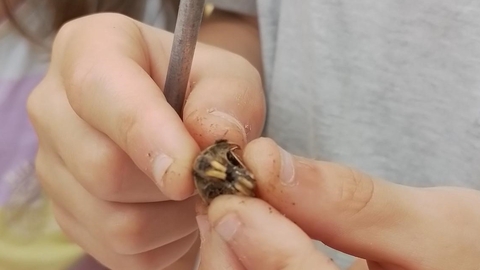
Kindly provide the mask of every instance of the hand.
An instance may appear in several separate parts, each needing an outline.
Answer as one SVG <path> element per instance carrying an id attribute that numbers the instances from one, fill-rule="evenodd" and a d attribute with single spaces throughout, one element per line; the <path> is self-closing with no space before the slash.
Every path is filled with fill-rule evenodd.
<path id="1" fill-rule="evenodd" d="M 53 46 L 51 65 L 47 75 L 31 95 L 28 102 L 29 114 L 39 138 L 39 148 L 36 160 L 37 172 L 42 185 L 52 201 L 56 219 L 61 227 L 71 238 L 103 264 L 114 269 L 160 269 L 172 264 L 187 252 L 197 238 L 193 192 L 192 163 L 200 149 L 223 137 L 242 145 L 260 135 L 265 117 L 264 97 L 259 73 L 246 60 L 232 53 L 202 44 L 198 44 L 191 74 L 188 97 L 185 105 L 183 122 L 166 101 L 162 93 L 173 35 L 117 14 L 101 14 L 85 17 L 68 23 L 58 33 Z"/>
<path id="2" fill-rule="evenodd" d="M 245 149 L 244 161 L 258 179 L 258 195 L 261 199 L 230 196 L 221 196 L 214 200 L 208 210 L 208 216 L 197 216 L 201 229 L 202 238 L 201 257 L 202 269 L 226 269 L 224 265 L 232 265 L 232 269 L 338 269 L 327 257 L 315 250 L 310 238 L 319 240 L 329 246 L 357 257 L 366 259 L 366 263 L 359 263 L 352 269 L 389 270 L 447 270 L 456 269 L 469 270 L 480 269 L 480 235 L 477 230 L 480 226 L 480 191 L 449 187 L 427 188 L 414 188 L 390 183 L 337 164 L 312 160 L 293 156 L 282 150 L 271 140 L 264 138 L 252 141 Z M 209 224 L 214 228 L 210 231 Z"/>

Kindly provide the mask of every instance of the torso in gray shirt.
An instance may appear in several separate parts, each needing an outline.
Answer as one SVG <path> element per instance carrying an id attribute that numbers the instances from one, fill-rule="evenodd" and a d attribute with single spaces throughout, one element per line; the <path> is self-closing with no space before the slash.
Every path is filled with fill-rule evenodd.
<path id="1" fill-rule="evenodd" d="M 480 189 L 480 1 L 462 0 L 357 0 L 353 1 L 331 0 L 260 0 L 256 3 L 244 0 L 215 0 L 221 8 L 256 13 L 259 17 L 265 69 L 265 83 L 268 100 L 268 119 L 265 135 L 271 137 L 288 150 L 299 155 L 342 163 L 394 182 L 414 186 L 455 185 Z"/>

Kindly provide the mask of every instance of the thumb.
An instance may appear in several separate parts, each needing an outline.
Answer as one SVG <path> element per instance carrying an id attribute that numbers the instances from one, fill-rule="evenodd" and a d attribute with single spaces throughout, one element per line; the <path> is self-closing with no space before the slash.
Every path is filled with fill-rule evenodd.
<path id="1" fill-rule="evenodd" d="M 451 269 L 459 265 L 479 265 L 471 258 L 478 258 L 479 238 L 475 232 L 480 224 L 480 216 L 472 205 L 480 205 L 480 197 L 477 192 L 463 189 L 443 188 L 414 188 L 383 181 L 341 165 L 292 156 L 269 139 L 261 138 L 251 142 L 244 150 L 244 161 L 257 179 L 257 195 L 284 214 L 306 232 L 310 237 L 321 241 L 331 247 L 349 254 L 385 265 L 399 265 L 407 269 L 417 269 L 422 266 L 426 269 Z"/>
<path id="2" fill-rule="evenodd" d="M 215 235 L 219 236 L 229 248 L 245 269 L 297 269 L 304 270 L 314 269 L 337 270 L 332 260 L 316 250 L 312 241 L 303 231 L 268 204 L 258 199 L 235 196 L 222 196 L 215 199 L 210 206 L 208 215 Z M 219 254 L 202 252 L 202 261 L 221 260 Z M 215 249 L 203 246 L 202 249 L 211 251 Z M 241 269 L 237 267 L 233 269 Z"/>
<path id="3" fill-rule="evenodd" d="M 263 129 L 266 111 L 265 106 L 265 101 L 261 78 L 257 70 L 245 59 L 228 51 L 221 50 L 217 48 L 199 43 L 196 50 L 195 59 L 192 65 L 191 84 L 191 90 L 188 94 L 184 108 L 184 124 L 191 135 L 202 149 L 212 144 L 218 139 L 226 139 L 242 147 L 251 140 L 259 137 Z"/>

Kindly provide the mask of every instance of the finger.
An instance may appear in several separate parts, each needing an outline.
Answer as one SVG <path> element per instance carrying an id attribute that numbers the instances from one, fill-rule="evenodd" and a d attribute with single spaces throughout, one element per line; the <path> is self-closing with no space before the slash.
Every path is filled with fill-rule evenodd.
<path id="1" fill-rule="evenodd" d="M 180 200 L 190 196 L 194 189 L 191 172 L 191 165 L 199 149 L 197 145 L 174 110 L 166 101 L 159 86 L 163 85 L 163 81 L 153 81 L 151 74 L 151 61 L 160 61 L 167 68 L 168 58 L 166 52 L 172 40 L 171 34 L 160 30 L 150 33 L 158 36 L 157 43 L 150 45 L 155 48 L 150 51 L 143 37 L 144 26 L 124 16 L 113 14 L 95 15 L 68 24 L 59 34 L 53 51 L 63 53 L 52 56 L 52 62 L 60 63 L 58 69 L 63 79 L 69 101 L 76 114 L 94 128 L 104 133 L 129 155 L 135 164 L 154 180 L 168 198 Z M 64 57 L 61 62 L 56 60 L 60 55 Z M 166 74 L 160 69 L 161 76 Z"/>
<path id="2" fill-rule="evenodd" d="M 42 158 L 43 154 L 40 150 L 36 164 L 37 174 L 44 190 L 48 193 L 50 198 L 64 209 L 97 240 L 104 243 L 117 254 L 136 254 L 149 251 L 176 241 L 192 233 L 197 230 L 195 218 L 195 197 L 182 201 L 170 201 L 154 203 L 118 203 L 99 200 L 91 195 L 64 169 L 59 166 L 49 166 L 48 158 Z"/>
<path id="3" fill-rule="evenodd" d="M 476 235 L 457 231 L 460 226 L 462 230 L 473 232 L 480 222 L 479 213 L 473 210 L 472 205 L 480 205 L 480 197 L 477 192 L 461 190 L 431 189 L 418 189 L 385 182 L 344 166 L 292 156 L 277 146 L 272 140 L 263 138 L 255 141 L 248 145 L 244 153 L 245 164 L 252 170 L 258 181 L 258 195 L 299 225 L 308 235 L 334 248 L 356 256 L 379 262 L 385 262 L 407 268 L 429 267 L 433 269 L 452 269 L 458 267 L 458 261 L 451 260 L 453 253 L 460 258 L 476 258 L 474 253 L 480 251 L 480 247 L 476 243 L 480 240 Z M 469 247 L 467 256 L 462 251 L 465 247 Z"/>
<path id="4" fill-rule="evenodd" d="M 189 131 L 202 148 L 212 144 L 216 139 L 226 139 L 238 144 L 242 147 L 249 141 L 260 136 L 263 129 L 265 118 L 265 102 L 261 79 L 257 70 L 245 59 L 226 51 L 220 51 L 216 48 L 199 43 L 192 69 L 192 87 L 184 108 L 184 123 Z M 216 62 L 212 66 L 212 59 L 223 59 Z"/>
<path id="5" fill-rule="evenodd" d="M 350 270 L 372 270 L 374 269 L 369 269 L 368 265 L 366 261 L 362 259 L 356 259 L 353 264 L 347 269 Z"/>
<path id="6" fill-rule="evenodd" d="M 119 202 L 145 202 L 162 201 L 167 199 L 147 176 L 132 161 L 127 154 L 104 134 L 94 129 L 77 116 L 69 105 L 66 95 L 58 83 L 58 77 L 50 75 L 39 84 L 30 96 L 29 103 L 30 118 L 37 131 L 51 136 L 41 136 L 42 140 L 48 140 L 48 142 L 41 142 L 41 147 L 51 147 L 50 151 L 57 153 L 77 181 L 90 193 L 101 199 Z"/>
<path id="7" fill-rule="evenodd" d="M 258 199 L 233 196 L 222 196 L 214 200 L 209 210 L 209 219 L 215 230 L 228 245 L 247 269 L 338 269 L 330 258 L 317 251 L 312 241 L 303 231 L 268 204 Z"/>
<path id="8" fill-rule="evenodd" d="M 186 254 L 173 264 L 166 268 L 163 269 L 165 270 L 189 270 L 198 269 L 198 260 L 200 241 L 200 237 L 199 239 L 198 235 L 195 242 Z"/>
<path id="9" fill-rule="evenodd" d="M 228 246 L 216 232 L 212 232 L 207 215 L 200 215 L 196 217 L 199 229 L 201 242 L 200 253 L 200 261 L 199 270 L 221 270 L 225 269 L 234 270 L 244 270 L 245 268 Z"/>
<path id="10" fill-rule="evenodd" d="M 172 264 L 182 257 L 190 248 L 194 243 L 198 236 L 196 231 L 176 241 L 166 245 L 143 253 L 132 255 L 119 254 L 114 252 L 77 223 L 75 219 L 59 205 L 54 205 L 54 214 L 58 224 L 61 228 L 70 238 L 75 239 L 77 244 L 93 256 L 101 263 L 111 269 L 125 270 L 134 269 L 162 269 Z"/>
<path id="11" fill-rule="evenodd" d="M 155 178 L 162 190 L 169 196 L 178 199 L 190 195 L 193 190 L 190 171 L 193 160 L 198 151 L 197 145 L 188 133 L 189 131 L 202 148 L 223 137 L 243 145 L 245 141 L 258 136 L 262 130 L 265 116 L 264 98 L 259 74 L 246 60 L 231 53 L 201 44 L 196 49 L 196 58 L 193 64 L 190 81 L 190 90 L 184 111 L 186 128 L 166 101 L 157 85 L 163 86 L 168 62 L 168 53 L 172 38 L 171 34 L 139 23 L 131 23 L 133 30 L 129 31 L 129 36 L 139 32 L 141 37 L 137 39 L 137 47 L 119 46 L 120 42 L 105 43 L 102 47 L 95 43 L 95 49 L 71 40 L 81 51 L 94 51 L 98 53 L 90 53 L 94 59 L 82 58 L 81 62 L 76 64 L 74 72 L 68 73 L 69 68 L 63 68 L 63 74 L 75 80 L 66 82 L 70 89 L 78 89 L 68 92 L 70 100 L 77 114 L 95 127 L 108 135 L 128 153 L 136 164 L 150 175 Z M 102 23 L 105 27 L 92 32 L 90 27 L 86 30 L 93 41 L 111 30 L 111 23 Z M 102 55 L 101 63 L 96 59 L 98 54 Z M 223 59 L 217 61 L 212 66 L 212 59 Z M 159 44 L 166 50 L 158 50 Z M 176 161 L 170 166 L 168 165 L 171 160 Z M 140 53 L 137 48 L 145 48 Z M 124 30 L 129 27 L 117 27 Z M 151 62 L 144 59 L 156 59 Z M 162 177 L 167 168 L 167 175 Z M 104 120 L 110 120 L 106 125 Z"/>

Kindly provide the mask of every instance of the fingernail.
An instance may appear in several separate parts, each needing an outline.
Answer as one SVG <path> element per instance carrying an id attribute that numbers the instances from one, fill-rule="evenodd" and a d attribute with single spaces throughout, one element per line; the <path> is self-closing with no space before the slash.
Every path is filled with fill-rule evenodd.
<path id="1" fill-rule="evenodd" d="M 153 164 L 153 174 L 155 181 L 160 188 L 164 188 L 164 184 L 163 177 L 170 166 L 173 163 L 173 159 L 164 154 L 160 154 L 154 159 Z"/>
<path id="2" fill-rule="evenodd" d="M 196 217 L 196 220 L 199 228 L 200 236 L 201 243 L 203 243 L 210 233 L 210 224 L 207 215 L 200 215 Z"/>
<path id="3" fill-rule="evenodd" d="M 286 186 L 293 186 L 297 184 L 297 182 L 295 176 L 295 172 L 292 155 L 285 150 L 279 146 L 281 157 L 280 179 L 282 184 Z"/>
<path id="4" fill-rule="evenodd" d="M 224 112 L 216 110 L 209 110 L 208 112 L 209 114 L 218 118 L 226 122 L 227 128 L 225 132 L 231 136 L 233 135 L 229 134 L 230 133 L 237 133 L 240 138 L 237 138 L 243 140 L 243 142 L 247 143 L 247 137 L 245 129 L 241 122 L 238 120 L 233 116 Z M 234 130 L 231 129 L 233 128 Z"/>
<path id="5" fill-rule="evenodd" d="M 220 221 L 215 227 L 215 231 L 220 235 L 223 240 L 227 242 L 231 240 L 234 236 L 242 224 L 240 220 L 236 214 L 228 214 L 220 220 Z"/>

